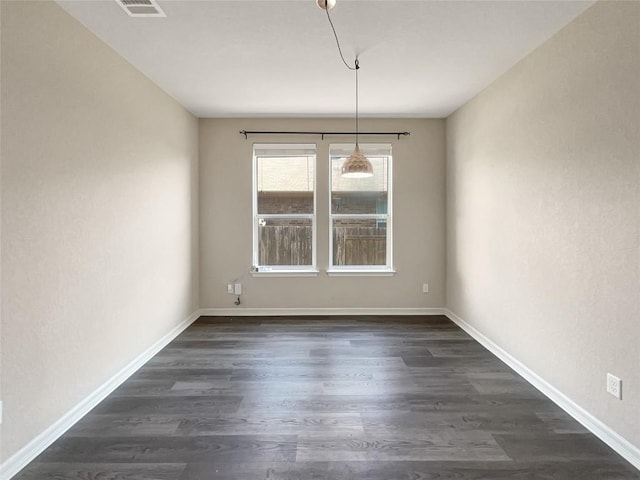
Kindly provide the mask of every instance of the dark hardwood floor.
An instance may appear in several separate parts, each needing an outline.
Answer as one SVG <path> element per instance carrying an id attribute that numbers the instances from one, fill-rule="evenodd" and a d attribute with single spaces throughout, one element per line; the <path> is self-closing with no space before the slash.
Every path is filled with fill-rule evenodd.
<path id="1" fill-rule="evenodd" d="M 640 473 L 445 317 L 430 317 L 276 318 L 201 318 L 16 476 L 16 480 L 74 479 L 79 480 L 312 480 L 536 479 L 587 480 L 640 479 Z"/>

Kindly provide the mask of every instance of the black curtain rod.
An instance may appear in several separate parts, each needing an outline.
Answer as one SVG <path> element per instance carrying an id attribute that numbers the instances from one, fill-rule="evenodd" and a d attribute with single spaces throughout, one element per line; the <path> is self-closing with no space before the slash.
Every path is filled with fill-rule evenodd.
<path id="1" fill-rule="evenodd" d="M 241 130 L 239 133 L 247 139 L 249 135 L 321 135 L 321 138 L 324 140 L 325 135 L 329 135 L 333 136 L 338 135 L 351 135 L 355 136 L 355 132 L 331 132 L 309 131 L 253 131 Z M 399 141 L 400 136 L 409 136 L 411 132 L 405 131 L 403 132 L 358 132 L 358 135 L 368 135 L 383 136 L 390 135 L 397 136 Z"/>

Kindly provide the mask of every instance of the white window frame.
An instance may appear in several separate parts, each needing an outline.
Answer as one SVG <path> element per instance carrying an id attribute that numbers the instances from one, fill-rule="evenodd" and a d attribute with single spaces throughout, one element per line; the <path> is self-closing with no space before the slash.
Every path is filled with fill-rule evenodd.
<path id="1" fill-rule="evenodd" d="M 393 209 L 392 178 L 393 168 L 393 159 L 392 144 L 384 144 L 376 143 L 364 144 L 360 143 L 359 148 L 366 157 L 367 151 L 373 150 L 388 149 L 387 174 L 387 214 L 334 214 L 332 209 L 333 179 L 333 163 L 332 152 L 339 150 L 353 151 L 355 144 L 330 144 L 329 149 L 329 222 L 329 265 L 326 273 L 331 276 L 378 276 L 393 275 L 395 271 L 393 265 L 393 231 L 392 227 Z M 333 254 L 333 236 L 334 220 L 357 219 L 386 220 L 386 265 L 334 265 Z M 382 155 L 370 155 L 374 157 Z"/>
<path id="2" fill-rule="evenodd" d="M 318 272 L 316 259 L 317 245 L 317 223 L 316 219 L 317 205 L 317 144 L 296 144 L 253 144 L 252 174 L 253 238 L 253 257 L 251 273 L 254 276 L 316 276 Z M 258 214 L 258 158 L 266 156 L 256 155 L 256 150 L 272 150 L 314 150 L 313 201 L 313 214 Z M 311 220 L 312 228 L 312 265 L 259 265 L 259 223 L 261 219 L 271 219 L 300 219 Z"/>

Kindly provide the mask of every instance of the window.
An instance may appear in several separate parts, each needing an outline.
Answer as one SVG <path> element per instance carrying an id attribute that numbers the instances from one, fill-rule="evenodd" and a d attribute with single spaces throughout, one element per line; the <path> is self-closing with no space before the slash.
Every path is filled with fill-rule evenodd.
<path id="1" fill-rule="evenodd" d="M 315 238 L 316 219 L 315 214 L 315 170 L 316 154 L 315 145 L 301 144 L 293 145 L 255 144 L 253 168 L 254 187 L 253 204 L 254 219 L 253 232 L 254 245 L 253 264 L 258 272 L 314 271 L 316 267 Z"/>
<path id="2" fill-rule="evenodd" d="M 346 178 L 341 176 L 341 167 L 343 163 L 353 151 L 354 145 L 330 145 L 331 178 L 330 213 L 330 272 L 392 272 L 392 249 L 391 222 L 392 202 L 391 189 L 392 157 L 390 144 L 360 144 L 360 150 L 372 163 L 374 176 L 366 178 Z"/>

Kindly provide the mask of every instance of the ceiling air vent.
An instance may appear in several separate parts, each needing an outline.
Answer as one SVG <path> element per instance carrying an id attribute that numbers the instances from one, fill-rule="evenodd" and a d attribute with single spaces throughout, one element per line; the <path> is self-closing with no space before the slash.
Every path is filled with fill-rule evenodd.
<path id="1" fill-rule="evenodd" d="M 116 0 L 116 2 L 131 17 L 167 17 L 155 0 Z"/>

